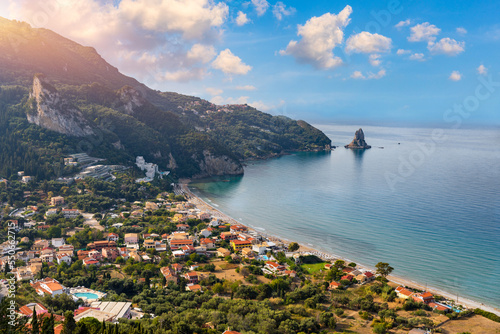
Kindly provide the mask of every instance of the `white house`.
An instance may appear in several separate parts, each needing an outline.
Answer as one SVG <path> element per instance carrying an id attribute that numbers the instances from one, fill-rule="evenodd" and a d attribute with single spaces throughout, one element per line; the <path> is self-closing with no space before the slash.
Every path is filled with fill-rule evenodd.
<path id="1" fill-rule="evenodd" d="M 64 238 L 52 238 L 51 241 L 52 246 L 55 246 L 53 247 L 58 248 L 64 245 L 65 245 L 65 241 Z"/>
<path id="2" fill-rule="evenodd" d="M 56 255 L 58 264 L 60 264 L 64 262 L 69 265 L 71 265 L 72 261 L 72 260 L 71 256 L 65 253 L 61 253 L 61 254 Z"/>
<path id="3" fill-rule="evenodd" d="M 107 237 L 107 240 L 110 241 L 118 242 L 119 236 L 118 234 L 114 233 L 109 233 Z"/>
<path id="4" fill-rule="evenodd" d="M 81 214 L 80 213 L 77 209 L 62 209 L 63 216 L 68 219 L 72 219 L 77 217 Z"/>
<path id="5" fill-rule="evenodd" d="M 209 237 L 212 233 L 207 229 L 202 229 L 204 230 L 201 230 L 200 234 L 205 238 Z"/>

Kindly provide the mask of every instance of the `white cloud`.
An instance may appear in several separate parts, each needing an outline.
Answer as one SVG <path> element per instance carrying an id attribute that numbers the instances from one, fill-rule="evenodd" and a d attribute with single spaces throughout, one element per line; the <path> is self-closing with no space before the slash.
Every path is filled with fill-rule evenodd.
<path id="1" fill-rule="evenodd" d="M 199 61 L 203 63 L 207 63 L 211 61 L 215 56 L 216 52 L 213 46 L 209 46 L 200 44 L 194 44 L 191 49 L 187 52 L 187 58 L 195 61 Z"/>
<path id="2" fill-rule="evenodd" d="M 207 87 L 205 90 L 211 95 L 213 96 L 220 95 L 223 93 L 223 90 L 221 89 L 211 87 Z"/>
<path id="3" fill-rule="evenodd" d="M 193 68 L 189 69 L 182 69 L 175 71 L 169 71 L 165 73 L 162 79 L 167 81 L 186 82 L 194 80 L 198 80 L 204 78 L 207 74 L 205 70 L 201 68 Z"/>
<path id="4" fill-rule="evenodd" d="M 375 53 L 386 52 L 390 50 L 392 46 L 392 40 L 389 38 L 376 33 L 374 34 L 365 31 L 358 34 L 350 36 L 346 43 L 346 53 Z"/>
<path id="5" fill-rule="evenodd" d="M 409 50 L 402 49 L 398 49 L 397 51 L 397 55 L 403 55 L 411 53 L 411 51 Z"/>
<path id="6" fill-rule="evenodd" d="M 266 0 L 251 0 L 251 2 L 255 7 L 258 16 L 261 16 L 265 14 L 270 5 L 269 4 Z"/>
<path id="7" fill-rule="evenodd" d="M 238 26 L 242 26 L 250 22 L 246 14 L 241 11 L 239 11 L 236 19 L 236 23 Z"/>
<path id="8" fill-rule="evenodd" d="M 352 12 L 351 6 L 346 6 L 338 15 L 327 13 L 319 17 L 313 17 L 307 21 L 304 25 L 298 25 L 298 30 L 297 35 L 302 37 L 300 41 L 291 40 L 286 49 L 280 51 L 280 55 L 292 55 L 297 61 L 310 64 L 319 69 L 330 69 L 338 66 L 342 64 L 342 60 L 333 54 L 333 49 L 343 41 L 344 34 L 343 29 L 349 24 L 350 20 L 349 16 Z"/>
<path id="9" fill-rule="evenodd" d="M 215 96 L 209 101 L 217 105 L 234 104 L 247 104 L 248 102 L 249 97 L 247 96 L 241 96 L 237 98 L 231 98 L 233 97 L 225 98 L 221 97 L 223 96 Z"/>
<path id="10" fill-rule="evenodd" d="M 458 71 L 453 71 L 450 76 L 449 79 L 453 81 L 460 81 L 462 77 L 461 73 Z"/>
<path id="11" fill-rule="evenodd" d="M 187 81 L 204 78 L 207 73 L 206 64 L 214 54 L 213 45 L 223 32 L 221 27 L 226 20 L 229 8 L 224 2 L 215 0 L 129 0 L 115 1 L 93 0 L 9 0 L 11 5 L 11 15 L 17 19 L 24 20 L 36 27 L 48 28 L 83 45 L 93 46 L 104 58 L 123 72 L 149 84 L 155 85 L 165 80 Z M 39 13 L 47 13 L 43 20 L 35 19 L 41 17 Z M 206 54 L 196 52 L 204 49 Z M 45 11 L 50 7 L 50 13 Z"/>
<path id="12" fill-rule="evenodd" d="M 287 9 L 285 4 L 283 2 L 279 1 L 273 6 L 273 11 L 272 9 L 273 14 L 278 20 L 282 20 L 283 16 L 289 16 L 295 13 L 296 11 L 296 9 L 292 7 L 290 7 Z"/>
<path id="13" fill-rule="evenodd" d="M 220 70 L 226 74 L 230 74 L 243 75 L 247 74 L 252 68 L 252 67 L 242 62 L 241 58 L 234 55 L 229 49 L 224 49 L 226 50 L 221 51 L 217 57 L 212 63 L 212 67 L 216 69 Z"/>
<path id="14" fill-rule="evenodd" d="M 486 75 L 488 71 L 488 70 L 482 63 L 477 69 L 478 74 L 482 75 Z"/>
<path id="15" fill-rule="evenodd" d="M 147 30 L 167 32 L 178 32 L 182 34 L 184 38 L 193 39 L 198 39 L 203 38 L 208 31 L 213 27 L 220 27 L 225 21 L 227 17 L 229 9 L 227 5 L 223 2 L 216 3 L 209 0 L 122 0 L 119 5 L 119 9 L 122 15 L 127 19 Z"/>
<path id="16" fill-rule="evenodd" d="M 366 76 L 361 73 L 363 72 L 359 71 L 355 71 L 351 74 L 351 78 L 354 79 L 368 80 L 373 79 L 379 79 L 385 76 L 386 75 L 386 71 L 383 69 L 380 70 L 380 71 L 376 73 L 368 72 Z"/>
<path id="17" fill-rule="evenodd" d="M 372 66 L 379 66 L 381 64 L 380 55 L 378 54 L 371 54 L 369 57 L 369 61 Z"/>
<path id="18" fill-rule="evenodd" d="M 422 53 L 416 53 L 412 54 L 409 58 L 410 60 L 421 61 L 425 61 L 424 54 Z"/>
<path id="19" fill-rule="evenodd" d="M 401 29 L 403 27 L 410 25 L 411 23 L 410 19 L 406 19 L 408 20 L 401 21 L 395 25 L 396 28 Z"/>
<path id="20" fill-rule="evenodd" d="M 258 101 L 248 102 L 248 106 L 249 105 L 261 111 L 267 112 L 267 111 L 279 109 L 285 105 L 285 101 L 283 100 L 282 100 L 277 104 L 267 104 L 261 101 Z"/>
<path id="21" fill-rule="evenodd" d="M 255 86 L 250 85 L 247 85 L 243 86 L 236 86 L 235 88 L 236 90 L 253 91 L 257 89 Z"/>
<path id="22" fill-rule="evenodd" d="M 408 37 L 408 41 L 413 42 L 425 41 L 430 42 L 434 41 L 437 38 L 435 37 L 441 30 L 434 25 L 429 24 L 431 23 L 426 22 L 425 23 L 416 25 L 414 27 L 410 28 L 411 32 L 410 36 Z"/>
<path id="23" fill-rule="evenodd" d="M 428 46 L 429 51 L 433 54 L 442 54 L 450 56 L 455 56 L 462 52 L 464 52 L 465 42 L 457 42 L 456 40 L 449 38 L 443 38 L 436 43 L 430 42 Z"/>
<path id="24" fill-rule="evenodd" d="M 462 35 L 467 34 L 467 30 L 465 28 L 461 27 L 457 27 L 456 30 L 457 33 L 462 34 Z"/>

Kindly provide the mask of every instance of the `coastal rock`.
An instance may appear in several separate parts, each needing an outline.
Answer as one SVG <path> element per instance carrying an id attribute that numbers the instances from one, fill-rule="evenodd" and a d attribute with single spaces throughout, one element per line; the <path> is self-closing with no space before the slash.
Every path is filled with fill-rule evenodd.
<path id="1" fill-rule="evenodd" d="M 141 93 L 137 90 L 130 86 L 124 86 L 118 91 L 120 102 L 123 104 L 121 109 L 127 114 L 132 115 L 135 109 L 142 106 L 142 105 L 146 104 L 146 100 L 143 97 Z"/>
<path id="2" fill-rule="evenodd" d="M 237 161 L 225 155 L 216 156 L 209 151 L 204 149 L 203 154 L 203 159 L 199 163 L 200 168 L 201 172 L 197 177 L 217 176 L 228 175 L 242 175 L 244 172 L 242 165 Z"/>
<path id="3" fill-rule="evenodd" d="M 44 128 L 63 134 L 80 137 L 93 135 L 94 132 L 87 121 L 79 110 L 69 104 L 66 100 L 62 98 L 60 94 L 55 87 L 47 83 L 43 75 L 35 75 L 33 82 L 33 87 L 30 93 L 30 99 L 31 103 L 29 112 L 27 114 L 28 121 Z"/>
<path id="4" fill-rule="evenodd" d="M 345 144 L 345 148 L 358 149 L 368 149 L 372 147 L 365 142 L 363 130 L 361 128 L 355 132 L 355 135 L 353 140 L 350 144 L 346 145 Z"/>

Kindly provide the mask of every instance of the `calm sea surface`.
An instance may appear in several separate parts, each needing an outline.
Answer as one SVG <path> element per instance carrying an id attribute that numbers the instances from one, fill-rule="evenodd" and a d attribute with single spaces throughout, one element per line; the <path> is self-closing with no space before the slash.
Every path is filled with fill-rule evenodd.
<path id="1" fill-rule="evenodd" d="M 496 307 L 500 307 L 500 130 L 476 129 L 445 130 L 444 135 L 429 128 L 397 128 L 364 126 L 365 138 L 373 149 L 362 151 L 347 150 L 341 147 L 332 152 L 298 153 L 274 159 L 249 163 L 243 176 L 193 183 L 192 190 L 227 214 L 256 229 L 326 251 L 368 266 L 373 266 L 380 261 L 388 262 L 395 268 L 394 275 L 406 278 Z M 357 127 L 341 125 L 319 125 L 321 129 L 330 137 L 335 145 L 345 145 L 351 141 Z"/>

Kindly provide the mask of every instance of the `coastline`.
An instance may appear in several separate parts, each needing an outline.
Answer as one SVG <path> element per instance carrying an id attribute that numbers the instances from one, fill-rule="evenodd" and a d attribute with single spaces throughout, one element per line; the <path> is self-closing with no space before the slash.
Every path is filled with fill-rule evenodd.
<path id="1" fill-rule="evenodd" d="M 187 179 L 183 179 L 178 181 L 179 191 L 188 197 L 189 202 L 193 203 L 199 208 L 224 221 L 233 224 L 237 224 L 245 226 L 250 230 L 255 232 L 269 239 L 270 241 L 287 244 L 297 240 L 289 240 L 280 236 L 272 235 L 242 223 L 231 217 L 207 202 L 195 194 L 190 190 L 188 185 L 191 180 Z M 411 280 L 410 278 L 405 278 L 398 276 L 390 275 L 386 278 L 391 282 L 420 290 L 428 291 L 436 295 L 439 295 L 447 299 L 457 301 L 457 296 L 449 292 Z M 324 252 L 317 249 L 312 246 L 306 246 L 299 242 L 300 247 L 299 252 L 303 254 L 309 253 L 317 256 L 325 260 L 341 259 L 351 263 L 352 261 L 341 256 L 334 254 Z M 461 305 L 466 308 L 471 309 L 479 308 L 486 311 L 491 312 L 500 316 L 500 309 L 477 302 L 470 299 L 458 296 L 457 305 Z M 360 268 L 375 271 L 374 267 L 369 266 L 356 262 Z"/>

